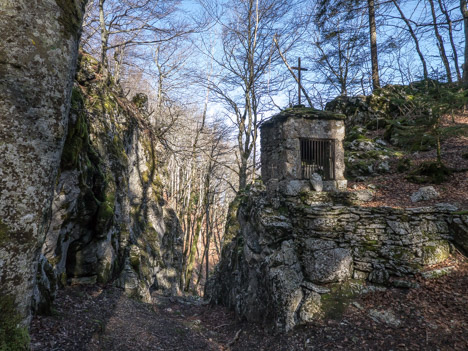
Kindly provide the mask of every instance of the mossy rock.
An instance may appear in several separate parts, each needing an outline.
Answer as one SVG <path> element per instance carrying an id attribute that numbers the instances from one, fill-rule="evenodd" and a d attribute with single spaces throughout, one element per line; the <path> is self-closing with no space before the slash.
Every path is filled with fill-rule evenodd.
<path id="1" fill-rule="evenodd" d="M 369 130 L 374 130 L 383 129 L 388 125 L 388 121 L 384 118 L 377 118 L 373 119 L 366 124 L 366 128 Z"/>
<path id="2" fill-rule="evenodd" d="M 432 126 L 429 121 L 426 121 L 421 124 L 419 124 L 413 120 L 405 120 L 391 121 L 390 120 L 383 137 L 393 145 L 400 147 L 408 151 L 428 151 L 434 149 L 437 144 L 437 140 L 432 131 Z"/>
<path id="3" fill-rule="evenodd" d="M 74 124 L 69 123 L 69 128 L 62 155 L 61 162 L 61 170 L 73 169 L 77 168 L 80 159 L 80 155 L 86 153 L 89 141 L 88 125 L 86 121 L 86 115 L 84 112 L 84 98 L 79 87 L 74 87 L 72 91 L 71 106 L 71 112 L 76 116 L 76 120 Z"/>
<path id="4" fill-rule="evenodd" d="M 398 160 L 397 167 L 397 171 L 401 173 L 405 172 L 410 170 L 412 164 L 410 159 L 408 158 L 401 158 Z"/>
<path id="5" fill-rule="evenodd" d="M 237 218 L 237 213 L 242 201 L 242 196 L 238 194 L 234 199 L 229 205 L 226 223 L 225 228 L 224 241 L 225 245 L 232 241 L 240 232 L 240 226 L 239 222 Z"/>
<path id="6" fill-rule="evenodd" d="M 405 178 L 409 181 L 418 184 L 425 184 L 429 183 L 434 184 L 440 184 L 446 181 L 453 171 L 442 163 L 435 161 L 428 162 L 424 162 L 415 169 L 411 171 L 409 175 Z"/>
<path id="7" fill-rule="evenodd" d="M 340 319 L 351 301 L 358 295 L 363 286 L 363 282 L 356 280 L 350 280 L 346 282 L 334 284 L 326 287 L 330 289 L 330 292 L 321 295 L 321 306 L 323 313 L 326 318 L 336 319 Z"/>
<path id="8" fill-rule="evenodd" d="M 429 265 L 440 263 L 447 259 L 450 255 L 450 245 L 446 242 L 442 241 L 439 241 L 432 244 L 434 245 L 428 245 L 423 248 L 423 260 L 424 264 Z"/>
<path id="9" fill-rule="evenodd" d="M 369 140 L 365 135 L 367 131 L 365 128 L 357 126 L 353 126 L 348 132 L 347 130 L 346 136 L 344 141 L 347 142 L 351 142 L 355 140 Z"/>
<path id="10" fill-rule="evenodd" d="M 15 300 L 13 296 L 7 295 L 0 295 L 0 351 L 16 351 L 29 350 L 30 339 L 27 327 L 22 326 L 22 316 L 17 311 L 15 307 Z"/>

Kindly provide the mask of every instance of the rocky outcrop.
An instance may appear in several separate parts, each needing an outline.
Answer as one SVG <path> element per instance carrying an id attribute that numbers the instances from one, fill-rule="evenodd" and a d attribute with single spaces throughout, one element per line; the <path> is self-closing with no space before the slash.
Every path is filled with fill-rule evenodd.
<path id="1" fill-rule="evenodd" d="M 409 209 L 382 208 L 371 208 L 316 202 L 317 193 L 303 193 L 295 197 L 274 197 L 258 186 L 244 196 L 238 211 L 239 232 L 224 248 L 221 260 L 207 288 L 206 295 L 213 303 L 223 304 L 235 310 L 239 317 L 271 325 L 280 330 L 289 330 L 295 326 L 338 311 L 355 294 L 375 289 L 380 285 L 411 286 L 410 282 L 404 279 L 420 272 L 424 267 L 446 260 L 452 249 L 452 241 L 462 242 L 459 237 L 467 238 L 468 216 L 454 213 L 455 207 L 447 205 Z M 340 199 L 335 196 L 328 199 Z"/>
<path id="2" fill-rule="evenodd" d="M 85 0 L 66 1 L 62 0 L 37 1 L 19 0 L 1 2 L 0 30 L 2 37 L 0 48 L 0 284 L 0 349 L 8 349 L 8 342 L 19 348 L 23 346 L 26 332 L 15 327 L 24 326 L 28 324 L 39 250 L 50 219 L 50 207 L 63 144 L 66 135 L 69 106 L 75 68 L 78 42 Z"/>
<path id="3" fill-rule="evenodd" d="M 82 54 L 80 58 L 80 68 L 73 91 L 70 125 L 61 162 L 60 171 L 55 187 L 50 225 L 42 249 L 35 293 L 35 307 L 40 311 L 47 311 L 58 287 L 69 284 L 86 283 L 106 283 L 112 281 L 124 288 L 127 294 L 147 302 L 151 302 L 150 291 L 156 288 L 167 294 L 177 294 L 182 262 L 182 232 L 175 212 L 166 206 L 162 196 L 160 150 L 144 111 L 144 106 L 140 108 L 119 95 L 119 90 L 113 85 L 103 85 L 96 71 L 98 64 L 90 55 Z"/>

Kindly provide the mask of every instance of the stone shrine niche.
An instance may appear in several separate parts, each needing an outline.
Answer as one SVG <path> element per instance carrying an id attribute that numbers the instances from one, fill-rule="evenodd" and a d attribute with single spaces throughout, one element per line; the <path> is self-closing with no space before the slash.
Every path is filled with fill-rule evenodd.
<path id="1" fill-rule="evenodd" d="M 316 173 L 322 177 L 324 191 L 346 190 L 347 182 L 344 176 L 344 158 L 343 141 L 345 134 L 344 115 L 325 111 L 321 111 L 310 108 L 300 107 L 287 109 L 276 115 L 261 125 L 261 169 L 262 179 L 268 188 L 278 188 L 289 195 L 295 195 L 303 190 L 310 190 L 312 178 L 316 178 Z"/>

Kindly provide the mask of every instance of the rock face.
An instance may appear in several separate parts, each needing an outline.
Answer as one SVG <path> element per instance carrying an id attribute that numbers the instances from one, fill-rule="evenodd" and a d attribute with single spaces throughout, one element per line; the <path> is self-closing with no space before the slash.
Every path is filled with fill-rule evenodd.
<path id="1" fill-rule="evenodd" d="M 310 321 L 326 314 L 333 314 L 354 294 L 365 291 L 372 284 L 391 284 L 397 276 L 399 281 L 418 272 L 425 266 L 443 261 L 450 253 L 455 231 L 458 237 L 468 238 L 467 224 L 468 216 L 453 214 L 453 207 L 441 206 L 407 209 L 351 207 L 328 203 L 315 204 L 316 193 L 303 194 L 299 197 L 285 197 L 273 199 L 262 188 L 256 187 L 246 196 L 240 205 L 238 212 L 239 234 L 224 247 L 221 260 L 214 275 L 208 285 L 206 293 L 211 302 L 225 305 L 235 310 L 239 317 L 271 325 L 280 330 L 290 330 L 296 325 Z"/>
<path id="2" fill-rule="evenodd" d="M 147 302 L 151 302 L 150 291 L 156 288 L 167 294 L 174 294 L 178 292 L 182 260 L 182 231 L 174 211 L 166 206 L 162 196 L 160 150 L 143 111 L 119 95 L 112 85 L 103 88 L 94 71 L 99 63 L 83 53 L 80 57 L 81 67 L 77 74 L 77 81 L 73 89 L 70 125 L 60 166 L 60 174 L 56 182 L 51 216 L 52 222 L 48 229 L 42 251 L 34 299 L 36 309 L 46 312 L 58 287 L 68 284 L 83 283 L 106 283 L 112 280 L 125 289 L 127 294 Z"/>
<path id="3" fill-rule="evenodd" d="M 38 252 L 49 222 L 51 202 L 63 144 L 66 134 L 69 105 L 75 68 L 78 42 L 85 0 L 66 1 L 62 0 L 35 1 L 19 0 L 1 2 L 0 30 L 2 37 L 0 48 L 0 284 L 0 329 L 14 331 L 18 322 L 24 326 L 30 320 L 30 308 L 36 272 Z M 22 341 L 16 340 L 16 347 L 22 347 Z M 0 340 L 0 348 L 9 347 Z"/>

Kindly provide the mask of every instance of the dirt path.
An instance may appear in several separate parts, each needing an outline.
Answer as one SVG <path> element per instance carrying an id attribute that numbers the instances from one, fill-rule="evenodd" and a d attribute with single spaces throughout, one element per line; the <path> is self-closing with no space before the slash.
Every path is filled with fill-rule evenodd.
<path id="1" fill-rule="evenodd" d="M 33 350 L 223 350 L 338 350 L 468 350 L 468 263 L 459 257 L 459 261 L 446 262 L 452 273 L 437 279 L 425 280 L 419 277 L 415 281 L 420 287 L 413 289 L 389 289 L 361 297 L 348 307 L 339 319 L 327 319 L 305 326 L 285 335 L 275 334 L 257 325 L 237 321 L 232 313 L 223 308 L 204 305 L 199 299 L 191 297 L 170 298 L 154 295 L 154 305 L 144 304 L 126 297 L 121 290 L 111 286 L 81 286 L 69 287 L 59 292 L 52 316 L 38 316 L 33 320 L 31 332 Z"/>

